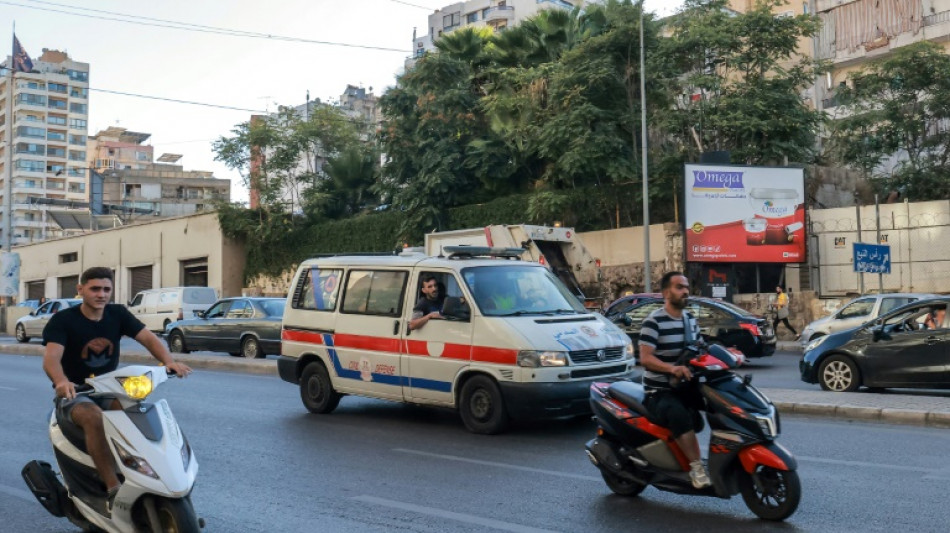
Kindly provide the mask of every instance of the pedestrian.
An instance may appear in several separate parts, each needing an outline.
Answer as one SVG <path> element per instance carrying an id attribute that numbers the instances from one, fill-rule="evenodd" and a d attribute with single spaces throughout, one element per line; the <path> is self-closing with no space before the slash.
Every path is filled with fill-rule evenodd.
<path id="1" fill-rule="evenodd" d="M 776 311 L 776 315 L 773 321 L 773 330 L 777 333 L 777 327 L 780 321 L 794 334 L 796 340 L 800 337 L 799 333 L 792 327 L 788 320 L 789 314 L 789 298 L 781 286 L 776 286 L 776 296 L 773 305 Z"/>

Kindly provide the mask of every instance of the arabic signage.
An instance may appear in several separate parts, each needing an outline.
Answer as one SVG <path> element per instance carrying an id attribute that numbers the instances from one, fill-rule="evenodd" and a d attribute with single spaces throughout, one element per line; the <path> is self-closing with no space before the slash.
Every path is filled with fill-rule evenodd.
<path id="1" fill-rule="evenodd" d="M 854 272 L 858 272 L 891 274 L 890 249 L 890 245 L 880 245 L 860 243 L 853 243 Z"/>
<path id="2" fill-rule="evenodd" d="M 806 261 L 805 249 L 804 169 L 691 164 L 685 166 L 687 262 L 752 262 L 797 263 Z"/>

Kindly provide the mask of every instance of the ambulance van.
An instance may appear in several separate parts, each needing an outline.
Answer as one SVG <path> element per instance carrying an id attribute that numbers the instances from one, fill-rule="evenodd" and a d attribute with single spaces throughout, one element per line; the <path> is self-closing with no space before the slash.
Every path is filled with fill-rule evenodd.
<path id="1" fill-rule="evenodd" d="M 524 250 L 467 246 L 445 247 L 446 256 L 432 257 L 419 253 L 405 253 L 398 256 L 342 256 L 307 260 L 298 268 L 288 298 L 282 324 L 282 355 L 278 361 L 279 377 L 299 386 L 303 403 L 312 413 L 331 413 L 345 394 L 457 409 L 468 430 L 489 435 L 503 431 L 509 420 L 589 414 L 589 383 L 626 377 L 634 367 L 632 344 L 624 332 L 601 315 L 589 312 L 550 270 L 541 264 L 518 260 Z M 437 280 L 441 302 L 441 318 L 433 318 L 416 330 L 408 328 L 417 302 L 422 298 L 423 280 Z"/>

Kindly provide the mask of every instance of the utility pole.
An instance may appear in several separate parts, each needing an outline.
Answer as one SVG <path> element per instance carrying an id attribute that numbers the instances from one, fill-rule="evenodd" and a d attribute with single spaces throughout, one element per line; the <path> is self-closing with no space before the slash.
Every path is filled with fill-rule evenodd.
<path id="1" fill-rule="evenodd" d="M 647 114 L 645 83 L 645 59 L 644 14 L 645 0 L 640 0 L 640 20 L 639 25 L 640 35 L 640 81 L 641 103 L 641 140 L 642 162 L 642 202 L 644 233 L 644 292 L 652 292 L 651 281 L 650 238 L 649 203 L 647 144 Z"/>

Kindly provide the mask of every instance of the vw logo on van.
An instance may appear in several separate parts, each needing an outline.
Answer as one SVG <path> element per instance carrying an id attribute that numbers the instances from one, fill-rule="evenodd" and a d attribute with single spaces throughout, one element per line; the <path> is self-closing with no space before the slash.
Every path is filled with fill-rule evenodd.
<path id="1" fill-rule="evenodd" d="M 602 349 L 601 349 L 597 351 L 597 359 L 602 362 L 606 360 L 606 351 Z"/>

